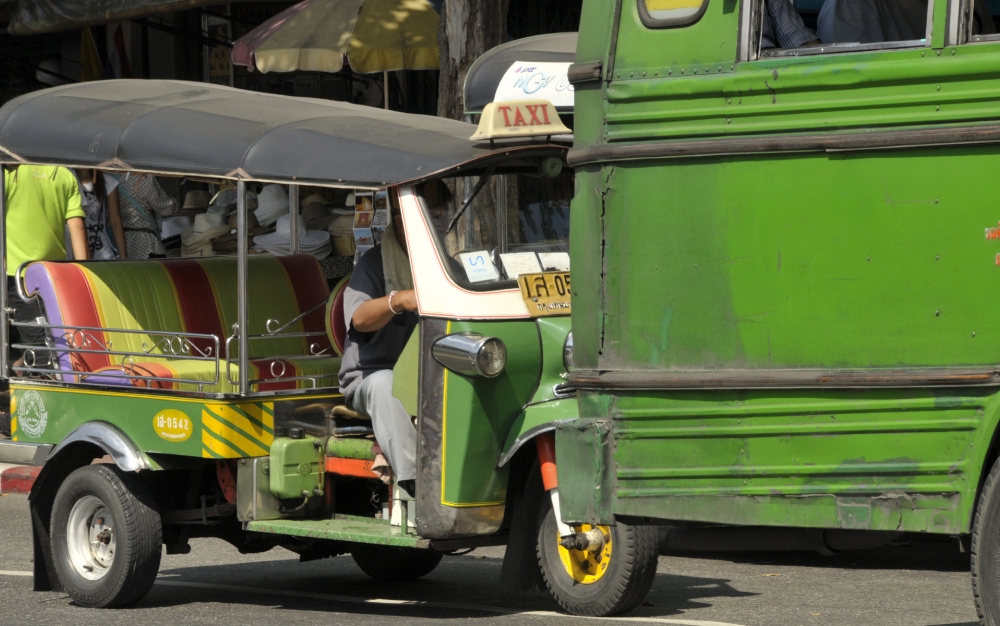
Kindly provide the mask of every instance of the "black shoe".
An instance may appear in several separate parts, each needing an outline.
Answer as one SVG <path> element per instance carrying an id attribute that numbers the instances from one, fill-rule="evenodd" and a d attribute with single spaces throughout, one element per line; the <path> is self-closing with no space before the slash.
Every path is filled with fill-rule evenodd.
<path id="1" fill-rule="evenodd" d="M 416 497 L 415 496 L 415 479 L 411 479 L 407 480 L 403 480 L 397 481 L 397 485 L 404 491 L 412 498 Z"/>

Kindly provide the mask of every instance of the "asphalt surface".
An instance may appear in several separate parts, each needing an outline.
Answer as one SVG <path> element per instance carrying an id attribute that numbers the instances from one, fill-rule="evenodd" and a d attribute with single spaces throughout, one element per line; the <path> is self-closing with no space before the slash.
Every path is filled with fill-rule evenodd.
<path id="1" fill-rule="evenodd" d="M 366 577 L 347 556 L 300 564 L 295 555 L 279 548 L 262 555 L 241 555 L 225 542 L 211 539 L 193 540 L 191 555 L 164 556 L 157 583 L 144 601 L 129 609 L 89 610 L 76 607 L 64 593 L 31 592 L 32 549 L 26 497 L 15 495 L 0 497 L 0 622 L 3 626 L 78 624 L 122 625 L 199 624 L 245 626 L 249 624 L 397 625 L 471 623 L 482 626 L 653 623 L 698 626 L 782 626 L 786 625 L 977 626 L 966 557 L 953 539 L 906 536 L 893 546 L 826 557 L 811 553 L 743 553 L 670 555 L 660 557 L 657 578 L 645 604 L 621 619 L 586 620 L 562 614 L 552 600 L 541 594 L 505 598 L 498 589 L 503 548 L 493 548 L 445 559 L 435 571 L 421 581 L 399 584 L 376 583 Z"/>

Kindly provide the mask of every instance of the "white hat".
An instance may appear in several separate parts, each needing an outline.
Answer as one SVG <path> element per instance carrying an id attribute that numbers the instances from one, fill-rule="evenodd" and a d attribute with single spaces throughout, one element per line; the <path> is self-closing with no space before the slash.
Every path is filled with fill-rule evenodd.
<path id="1" fill-rule="evenodd" d="M 193 230 L 195 234 L 200 234 L 212 229 L 217 228 L 224 225 L 225 223 L 221 214 L 213 212 L 200 213 L 194 217 Z"/>
<path id="2" fill-rule="evenodd" d="M 289 211 L 289 203 L 287 193 L 282 185 L 270 184 L 263 187 L 257 198 L 257 207 L 254 212 L 261 226 L 269 226 L 275 223 L 278 218 Z"/>
<path id="3" fill-rule="evenodd" d="M 192 222 L 189 216 L 173 216 L 164 218 L 161 228 L 161 238 L 166 239 L 175 236 L 180 235 L 182 231 L 192 226 Z"/>
<path id="4" fill-rule="evenodd" d="M 350 192 L 347 196 L 345 202 L 345 207 L 354 210 L 356 201 L 355 192 Z"/>
<path id="5" fill-rule="evenodd" d="M 255 236 L 253 240 L 255 247 L 279 255 L 285 255 L 290 254 L 291 227 L 291 215 L 285 214 L 278 219 L 276 225 L 276 232 L 269 234 Z M 330 253 L 330 236 L 327 231 L 317 230 L 307 230 L 300 220 L 298 227 L 299 252 L 312 254 L 318 258 L 323 258 Z"/>

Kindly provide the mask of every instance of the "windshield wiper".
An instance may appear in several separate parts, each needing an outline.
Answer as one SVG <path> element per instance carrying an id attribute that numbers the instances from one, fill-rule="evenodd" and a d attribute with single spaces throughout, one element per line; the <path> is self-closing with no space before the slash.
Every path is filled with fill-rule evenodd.
<path id="1" fill-rule="evenodd" d="M 458 220 L 464 213 L 490 178 L 498 165 L 494 165 L 482 176 L 480 178 L 473 190 L 469 198 L 461 208 L 451 220 L 445 233 L 446 234 L 450 233 Z"/>

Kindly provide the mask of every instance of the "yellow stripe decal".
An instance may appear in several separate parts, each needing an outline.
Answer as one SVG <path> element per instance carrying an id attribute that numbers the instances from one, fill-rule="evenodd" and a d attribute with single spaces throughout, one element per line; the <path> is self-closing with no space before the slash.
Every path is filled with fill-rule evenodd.
<path id="1" fill-rule="evenodd" d="M 670 10 L 698 8 L 702 6 L 702 0 L 645 0 L 647 10 L 652 11 L 666 11 Z"/>
<path id="2" fill-rule="evenodd" d="M 202 412 L 203 432 L 210 432 L 231 446 L 239 449 L 242 453 L 237 456 L 266 456 L 268 453 L 268 448 L 262 446 L 257 442 L 245 436 L 236 429 L 215 418 L 208 410 Z"/>
<path id="3" fill-rule="evenodd" d="M 224 458 L 241 458 L 245 456 L 230 447 L 223 442 L 212 436 L 207 430 L 202 429 L 202 441 L 205 448 Z"/>

